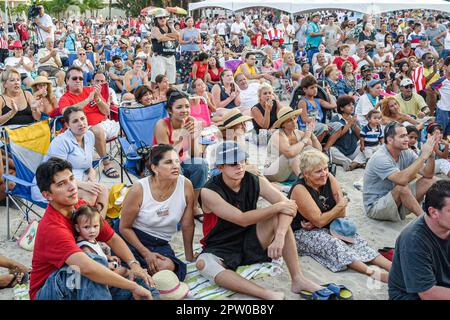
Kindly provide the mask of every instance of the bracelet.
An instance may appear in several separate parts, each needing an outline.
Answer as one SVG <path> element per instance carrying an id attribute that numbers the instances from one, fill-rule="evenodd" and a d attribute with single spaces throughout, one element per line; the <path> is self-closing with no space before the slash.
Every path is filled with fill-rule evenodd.
<path id="1" fill-rule="evenodd" d="M 130 268 L 132 264 L 138 264 L 136 265 L 140 266 L 140 263 L 139 262 L 135 260 L 132 260 L 127 263 Z"/>

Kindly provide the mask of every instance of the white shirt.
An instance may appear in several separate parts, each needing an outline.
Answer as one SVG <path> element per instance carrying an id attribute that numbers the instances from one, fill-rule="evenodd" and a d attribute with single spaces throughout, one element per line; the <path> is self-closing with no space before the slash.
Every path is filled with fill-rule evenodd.
<path id="1" fill-rule="evenodd" d="M 246 90 L 240 90 L 240 94 L 241 104 L 242 107 L 252 107 L 259 103 L 259 99 L 257 94 L 260 84 L 259 82 L 249 82 L 248 87 Z"/>
<path id="2" fill-rule="evenodd" d="M 282 23 L 277 26 L 278 31 L 279 30 L 281 30 L 283 31 L 283 35 L 284 43 L 287 44 L 291 44 L 293 41 L 293 39 L 288 37 L 288 34 L 295 35 L 295 28 L 290 24 L 289 24 L 285 27 L 283 23 Z"/>
<path id="3" fill-rule="evenodd" d="M 31 76 L 30 72 L 25 69 L 23 65 L 19 66 L 21 67 L 16 67 L 16 65 L 21 59 L 22 58 L 12 57 L 7 57 L 5 61 L 5 66 L 10 66 L 14 68 L 21 74 L 27 74 L 28 78 L 29 77 Z M 27 57 L 23 57 L 23 63 L 26 64 L 31 64 L 31 60 Z"/>
<path id="4" fill-rule="evenodd" d="M 392 53 L 385 53 L 382 57 L 377 54 L 374 55 L 373 60 L 375 61 L 376 59 L 381 61 L 382 63 L 386 61 L 393 61 L 394 59 Z"/>
<path id="5" fill-rule="evenodd" d="M 222 23 L 218 23 L 216 26 L 216 28 L 218 35 L 222 35 L 222 36 L 226 35 L 226 32 L 227 26 L 223 21 Z"/>
<path id="6" fill-rule="evenodd" d="M 244 32 L 244 31 L 246 28 L 245 24 L 244 23 L 244 22 L 239 23 L 239 24 L 236 22 L 234 22 L 231 27 L 231 33 L 237 33 Z M 233 37 L 233 34 L 232 35 Z"/>
<path id="7" fill-rule="evenodd" d="M 54 37 L 54 33 L 56 28 L 52 21 L 51 17 L 47 14 L 45 14 L 41 17 L 38 17 L 39 20 L 41 24 L 45 27 L 50 27 L 53 29 L 49 33 L 45 31 L 41 28 L 38 28 L 39 32 L 39 41 L 41 41 L 45 44 L 46 39 L 50 38 L 53 42 L 55 40 Z"/>

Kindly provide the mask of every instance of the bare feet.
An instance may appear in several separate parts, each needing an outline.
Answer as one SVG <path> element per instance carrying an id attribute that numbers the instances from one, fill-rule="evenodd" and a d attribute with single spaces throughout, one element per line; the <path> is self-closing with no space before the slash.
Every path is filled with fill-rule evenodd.
<path id="1" fill-rule="evenodd" d="M 376 280 L 380 281 L 384 283 L 388 283 L 389 273 L 381 269 L 377 268 L 369 267 L 368 270 L 368 275 L 372 278 Z"/>
<path id="2" fill-rule="evenodd" d="M 14 281 L 13 280 L 15 276 L 14 274 L 9 274 L 1 275 L 0 278 L 0 288 L 7 288 L 7 287 L 11 288 L 15 286 L 17 284 L 21 282 L 24 275 L 23 273 L 19 273 Z"/>
<path id="3" fill-rule="evenodd" d="M 310 292 L 314 292 L 320 289 L 324 289 L 321 286 L 308 279 L 303 276 L 302 276 L 295 279 L 292 279 L 291 291 L 294 293 L 299 293 L 303 290 L 309 291 Z"/>
<path id="4" fill-rule="evenodd" d="M 267 300 L 284 300 L 285 298 L 285 294 L 283 292 L 269 291 L 267 298 Z"/>

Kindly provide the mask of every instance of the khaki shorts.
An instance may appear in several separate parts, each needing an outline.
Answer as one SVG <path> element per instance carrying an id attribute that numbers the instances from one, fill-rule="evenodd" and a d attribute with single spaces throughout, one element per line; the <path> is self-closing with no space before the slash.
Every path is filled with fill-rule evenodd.
<path id="1" fill-rule="evenodd" d="M 170 84 L 174 84 L 176 80 L 176 61 L 175 56 L 165 56 L 153 54 L 151 62 L 151 82 L 155 82 L 156 77 L 161 74 L 167 76 Z"/>
<path id="2" fill-rule="evenodd" d="M 406 208 L 402 205 L 398 206 L 397 205 L 393 197 L 391 191 L 384 196 L 376 201 L 366 212 L 367 216 L 372 219 L 378 220 L 382 220 L 398 222 L 399 221 L 404 220 L 407 215 L 410 214 L 410 210 Z M 409 187 L 415 197 L 416 193 L 416 181 L 409 183 Z"/>
<path id="3" fill-rule="evenodd" d="M 114 138 L 118 136 L 119 135 L 120 127 L 119 122 L 114 121 L 114 120 L 107 119 L 97 124 L 104 130 L 106 140 L 109 140 Z"/>

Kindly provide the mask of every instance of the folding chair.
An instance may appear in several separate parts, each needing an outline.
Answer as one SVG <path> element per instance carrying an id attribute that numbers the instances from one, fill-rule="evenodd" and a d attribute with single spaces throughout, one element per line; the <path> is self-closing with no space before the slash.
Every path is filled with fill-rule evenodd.
<path id="1" fill-rule="evenodd" d="M 7 238 L 11 240 L 10 227 L 10 205 L 11 201 L 18 209 L 22 215 L 21 221 L 13 235 L 14 236 L 20 228 L 25 220 L 29 223 L 30 213 L 34 213 L 40 220 L 41 215 L 33 208 L 35 205 L 42 208 L 46 208 L 48 202 L 43 202 L 42 199 L 35 200 L 30 189 L 35 186 L 34 179 L 37 168 L 47 153 L 50 143 L 51 133 L 48 119 L 26 126 L 22 126 L 14 129 L 6 127 L 2 129 L 2 137 L 5 144 L 6 172 L 3 176 L 6 184 L 7 229 Z M 16 175 L 9 175 L 9 157 L 13 161 L 16 171 Z M 15 186 L 11 191 L 8 182 L 15 182 Z"/>
<path id="2" fill-rule="evenodd" d="M 129 172 L 137 177 L 137 166 L 139 161 L 141 161 L 141 157 L 129 153 L 130 144 L 134 142 L 137 148 L 148 146 L 152 146 L 153 142 L 154 129 L 157 121 L 168 116 L 165 106 L 165 102 L 160 103 L 143 107 L 132 108 L 124 107 L 119 108 L 119 121 L 124 137 L 119 137 L 119 141 L 121 149 L 120 163 L 121 171 L 121 181 L 123 184 L 123 172 L 127 175 L 129 181 L 132 182 Z M 123 162 L 124 155 L 126 159 L 125 164 Z"/>

